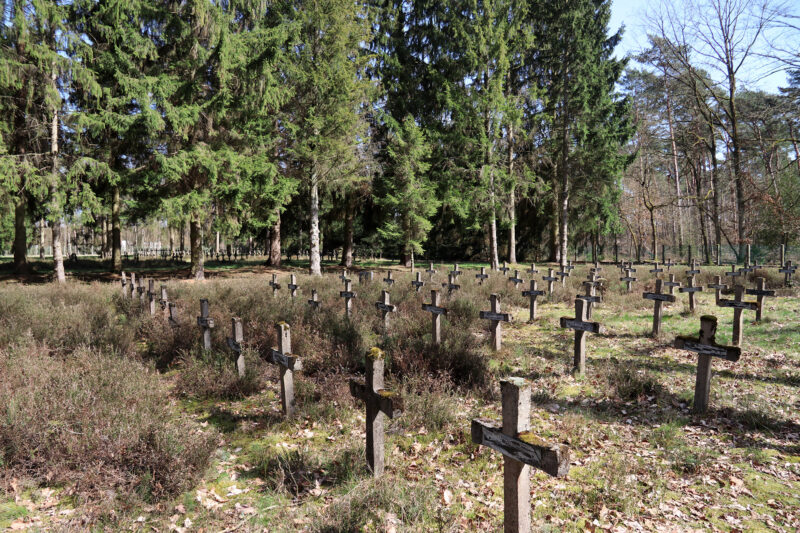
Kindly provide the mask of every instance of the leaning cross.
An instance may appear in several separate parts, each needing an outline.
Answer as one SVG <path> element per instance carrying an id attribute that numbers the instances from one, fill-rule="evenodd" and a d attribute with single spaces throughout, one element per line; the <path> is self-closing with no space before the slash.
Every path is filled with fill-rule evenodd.
<path id="1" fill-rule="evenodd" d="M 243 331 L 241 319 L 234 317 L 231 322 L 231 326 L 232 336 L 227 338 L 227 346 L 234 352 L 236 359 L 236 364 L 239 377 L 243 378 L 245 374 L 245 362 L 241 344 L 243 341 Z"/>
<path id="2" fill-rule="evenodd" d="M 491 307 L 491 311 L 480 311 L 480 318 L 489 320 L 493 323 L 491 324 L 492 332 L 492 344 L 494 351 L 500 351 L 502 343 L 502 322 L 512 322 L 512 316 L 507 313 L 500 313 L 500 303 L 497 294 L 491 294 L 490 297 Z"/>
<path id="3" fill-rule="evenodd" d="M 384 425 L 385 417 L 394 418 L 399 415 L 402 408 L 402 401 L 396 394 L 384 389 L 384 352 L 375 346 L 366 355 L 366 379 L 364 384 L 352 378 L 349 383 L 352 396 L 363 401 L 366 405 L 366 454 L 368 465 L 376 479 L 384 472 Z"/>
<path id="4" fill-rule="evenodd" d="M 530 533 L 531 528 L 530 479 L 530 466 L 540 469 L 552 476 L 564 477 L 568 474 L 570 457 L 569 450 L 565 445 L 550 446 L 530 432 L 530 416 L 531 390 L 529 382 L 521 378 L 512 377 L 501 380 L 502 404 L 502 427 L 497 427 L 492 421 L 484 419 L 473 419 L 471 423 L 471 439 L 474 444 L 486 446 L 503 454 L 504 496 L 504 532 L 509 533 Z"/>
<path id="5" fill-rule="evenodd" d="M 695 310 L 695 292 L 703 292 L 703 286 L 695 286 L 695 274 L 689 274 L 687 281 L 687 286 L 679 288 L 679 292 L 684 293 L 688 293 L 689 303 L 689 310 L 694 313 Z M 692 272 L 695 270 L 690 270 L 688 272 Z"/>
<path id="6" fill-rule="evenodd" d="M 541 280 L 549 282 L 548 283 L 548 294 L 552 294 L 553 290 L 553 286 L 554 282 L 558 280 L 558 278 L 554 276 L 554 271 L 551 267 L 547 270 L 549 271 L 548 276 L 543 276 Z"/>
<path id="7" fill-rule="evenodd" d="M 421 274 L 418 270 L 418 272 L 416 272 L 416 279 L 411 281 L 411 285 L 412 285 L 417 293 L 420 292 L 421 288 L 424 286 L 424 282 L 421 279 Z"/>
<path id="8" fill-rule="evenodd" d="M 442 287 L 448 289 L 448 294 L 452 293 L 455 290 L 459 290 L 461 285 L 456 284 L 456 280 L 454 275 L 449 273 L 448 278 L 448 282 L 442 283 Z"/>
<path id="9" fill-rule="evenodd" d="M 382 312 L 382 317 L 383 321 L 384 331 L 388 328 L 388 321 L 389 313 L 396 312 L 396 306 L 390 304 L 390 295 L 388 291 L 382 289 L 382 297 L 381 301 L 375 303 L 376 308 Z"/>
<path id="10" fill-rule="evenodd" d="M 199 317 L 197 317 L 197 323 L 202 328 L 203 342 L 204 350 L 211 350 L 211 331 L 214 327 L 214 319 L 209 317 L 209 307 L 207 299 L 200 299 L 201 312 Z"/>
<path id="11" fill-rule="evenodd" d="M 280 288 L 280 284 L 277 281 L 277 275 L 273 273 L 272 275 L 272 279 L 269 283 L 269 286 L 271 286 L 273 290 L 273 297 L 277 296 L 277 292 Z"/>
<path id="12" fill-rule="evenodd" d="M 293 377 L 294 372 L 302 370 L 302 364 L 299 358 L 291 353 L 291 339 L 290 326 L 285 322 L 281 322 L 275 325 L 275 329 L 278 342 L 278 349 L 271 349 L 269 362 L 279 366 L 280 370 L 281 396 L 282 409 L 286 417 L 293 417 L 295 410 L 294 386 Z"/>
<path id="13" fill-rule="evenodd" d="M 522 295 L 529 297 L 529 322 L 532 322 L 536 320 L 537 304 L 537 296 L 544 296 L 546 293 L 542 290 L 537 290 L 537 284 L 536 280 L 532 279 L 530 281 L 530 286 L 529 290 L 522 292 Z"/>
<path id="14" fill-rule="evenodd" d="M 585 302 L 580 299 L 575 299 L 575 317 L 560 317 L 560 324 L 561 328 L 575 329 L 574 354 L 573 369 L 576 374 L 581 375 L 585 373 L 586 351 L 586 340 L 585 336 L 586 332 L 597 333 L 602 333 L 602 327 L 599 323 L 586 321 Z"/>
<path id="15" fill-rule="evenodd" d="M 125 298 L 127 297 L 127 286 L 126 288 L 127 282 L 126 273 L 122 270 L 121 277 L 121 285 L 122 297 Z"/>
<path id="16" fill-rule="evenodd" d="M 721 276 L 717 275 L 715 278 L 715 283 L 707 285 L 709 286 L 707 287 L 715 289 L 715 301 L 717 305 L 720 300 L 721 291 L 725 291 L 729 288 L 727 284 L 721 284 Z"/>
<path id="17" fill-rule="evenodd" d="M 735 285 L 734 290 L 734 300 L 725 299 L 721 299 L 717 302 L 717 306 L 733 308 L 734 310 L 732 341 L 733 346 L 739 346 L 742 344 L 743 310 L 750 310 L 757 311 L 758 306 L 756 302 L 750 302 L 742 301 L 746 291 L 743 285 Z"/>
<path id="18" fill-rule="evenodd" d="M 320 303 L 318 299 L 317 291 L 316 289 L 312 289 L 311 294 L 311 299 L 307 300 L 307 302 L 313 309 L 317 309 L 319 307 Z"/>
<path id="19" fill-rule="evenodd" d="M 345 290 L 340 292 L 340 297 L 345 298 L 345 310 L 346 316 L 350 317 L 352 310 L 352 299 L 356 298 L 357 294 L 352 291 L 351 280 L 347 279 L 344 283 L 345 283 Z"/>
<path id="20" fill-rule="evenodd" d="M 519 270 L 515 270 L 514 272 L 514 276 L 509 278 L 508 281 L 513 282 L 515 286 L 515 287 L 522 283 L 524 283 L 524 280 L 519 277 Z"/>
<path id="21" fill-rule="evenodd" d="M 290 281 L 287 287 L 290 291 L 291 298 L 295 298 L 297 295 L 298 286 L 296 280 L 296 275 L 291 273 L 290 277 Z"/>
<path id="22" fill-rule="evenodd" d="M 438 290 L 431 290 L 431 304 L 422 304 L 422 309 L 431 313 L 432 313 L 432 338 L 433 344 L 437 345 L 441 343 L 441 315 L 447 315 L 447 309 L 439 306 L 440 302 L 440 296 Z"/>
<path id="23" fill-rule="evenodd" d="M 169 313 L 168 318 L 169 324 L 173 327 L 178 327 L 180 324 L 178 320 L 177 311 L 177 306 L 174 302 L 170 302 L 168 306 Z"/>
<path id="24" fill-rule="evenodd" d="M 160 285 L 160 298 L 159 302 L 163 316 L 167 316 L 168 312 L 169 302 L 168 300 L 167 289 L 165 285 Z"/>
<path id="25" fill-rule="evenodd" d="M 479 285 L 482 285 L 484 281 L 485 280 L 489 278 L 489 276 L 486 272 L 486 267 L 481 267 L 480 272 L 480 273 L 475 275 L 475 277 L 478 281 Z"/>
<path id="26" fill-rule="evenodd" d="M 674 295 L 666 294 L 662 293 L 662 279 L 656 279 L 655 292 L 651 293 L 647 292 L 643 294 L 643 298 L 654 301 L 653 323 L 652 334 L 655 338 L 661 332 L 662 308 L 663 302 L 675 302 L 676 298 Z"/>
<path id="27" fill-rule="evenodd" d="M 746 295 L 753 295 L 757 296 L 756 322 L 760 322 L 762 317 L 763 302 L 765 297 L 775 297 L 775 290 L 766 290 L 766 280 L 762 277 L 758 277 L 756 281 L 756 289 L 746 289 Z"/>
<path id="28" fill-rule="evenodd" d="M 711 376 L 711 367 L 712 357 L 718 357 L 735 362 L 740 358 L 741 349 L 737 347 L 722 346 L 716 343 L 715 338 L 717 327 L 717 317 L 708 315 L 701 317 L 701 327 L 698 338 L 680 336 L 675 339 L 674 348 L 686 350 L 698 353 L 698 360 L 693 411 L 700 414 L 705 413 L 708 407 Z"/>
<path id="29" fill-rule="evenodd" d="M 383 280 L 390 288 L 395 282 L 395 281 L 392 276 L 392 272 L 388 270 L 387 275 L 387 277 Z"/>

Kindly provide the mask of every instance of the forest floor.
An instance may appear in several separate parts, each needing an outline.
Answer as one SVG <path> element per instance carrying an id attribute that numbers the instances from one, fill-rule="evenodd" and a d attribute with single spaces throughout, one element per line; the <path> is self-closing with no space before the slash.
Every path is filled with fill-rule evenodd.
<path id="1" fill-rule="evenodd" d="M 547 442 L 568 444 L 572 456 L 568 477 L 555 479 L 535 470 L 531 484 L 534 531 L 796 531 L 800 521 L 800 301 L 795 290 L 780 290 L 780 297 L 767 299 L 761 324 L 746 311 L 743 351 L 739 362 L 714 360 L 709 413 L 695 416 L 691 411 L 697 356 L 671 347 L 675 335 L 696 335 L 701 314 L 719 317 L 718 343 L 729 343 L 733 310 L 715 307 L 713 293 L 699 293 L 696 313 L 688 313 L 685 294 L 665 308 L 661 337 L 651 338 L 652 303 L 641 298 L 642 289 L 652 289 L 652 281 L 637 283 L 630 296 L 616 280 L 607 284 L 604 303 L 595 308 L 593 319 L 603 325 L 606 333 L 588 336 L 586 376 L 577 379 L 571 374 L 573 331 L 559 329 L 558 317 L 575 315 L 569 296 L 540 301 L 538 320 L 530 325 L 524 298 L 508 297 L 502 307 L 516 319 L 505 327 L 502 351 L 490 352 L 486 325 L 479 321 L 469 332 L 491 377 L 483 386 L 462 385 L 441 373 L 390 375 L 386 386 L 404 393 L 407 412 L 387 424 L 385 476 L 373 481 L 364 463 L 364 406 L 351 399 L 346 381 L 361 373 L 339 368 L 313 371 L 313 379 L 297 374 L 298 414 L 292 421 L 282 418 L 277 370 L 267 367 L 256 391 L 232 397 L 186 395 L 180 387 L 184 367 L 170 367 L 158 374 L 175 409 L 191 417 L 198 428 L 217 430 L 218 442 L 206 471 L 185 493 L 119 510 L 91 524 L 98 529 L 149 531 L 497 531 L 502 525 L 503 492 L 502 459 L 497 452 L 470 443 L 470 419 L 478 417 L 500 420 L 499 377 L 514 375 L 529 378 L 533 389 L 532 431 Z M 0 529 L 81 530 L 91 503 L 77 500 L 67 486 L 42 484 L 12 485 L 0 499 Z M 216 295 L 235 299 L 255 283 L 266 284 L 260 270 L 217 281 Z M 430 298 L 427 286 L 418 296 L 409 290 L 397 297 L 398 305 L 414 309 Z M 488 308 L 487 287 L 470 296 L 481 310 Z M 619 277 L 616 267 L 605 265 L 603 273 L 613 280 Z M 576 268 L 571 284 L 585 278 L 585 267 Z M 407 311 L 427 327 L 430 315 Z M 474 286 L 473 272 L 466 272 L 461 284 Z M 199 289 L 195 283 L 184 296 L 189 302 Z M 398 286 L 407 284 L 411 274 L 399 274 Z M 392 344 L 393 333 L 393 325 L 381 342 Z M 322 312 L 340 311 L 339 302 Z M 138 346 L 145 356 L 147 341 Z"/>

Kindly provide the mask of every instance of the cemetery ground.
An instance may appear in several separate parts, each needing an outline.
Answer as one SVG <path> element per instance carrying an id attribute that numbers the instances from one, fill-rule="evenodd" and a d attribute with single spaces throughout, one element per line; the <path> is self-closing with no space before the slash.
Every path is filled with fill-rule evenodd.
<path id="1" fill-rule="evenodd" d="M 228 269 L 204 283 L 169 280 L 174 272 L 158 270 L 179 318 L 173 327 L 159 311 L 152 317 L 137 299 L 122 299 L 119 282 L 73 282 L 63 286 L 6 283 L 0 287 L 0 527 L 37 530 L 238 531 L 472 531 L 501 529 L 503 517 L 502 455 L 470 443 L 471 418 L 500 419 L 499 379 L 510 375 L 529 379 L 532 389 L 531 432 L 546 442 L 570 447 L 569 475 L 556 479 L 534 469 L 531 482 L 532 524 L 536 531 L 795 531 L 800 521 L 800 307 L 797 289 L 785 289 L 775 268 L 757 271 L 749 277 L 766 276 L 779 297 L 766 299 L 762 323 L 746 310 L 741 358 L 735 363 L 714 358 L 709 409 L 703 416 L 691 413 L 698 354 L 671 347 L 676 335 L 698 335 L 701 314 L 719 317 L 718 344 L 730 344 L 733 309 L 715 306 L 713 290 L 697 293 L 695 314 L 688 311 L 688 295 L 675 292 L 677 302 L 664 305 L 661 332 L 652 338 L 653 302 L 641 297 L 656 284 L 643 266 L 629 295 L 615 265 L 603 265 L 602 301 L 591 316 L 605 331 L 587 336 L 586 375 L 572 376 L 574 331 L 559 328 L 559 316 L 574 316 L 573 300 L 589 270 L 579 264 L 563 286 L 556 281 L 552 296 L 539 296 L 537 321 L 528 325 L 527 266 L 518 266 L 525 282 L 517 287 L 497 271 L 479 287 L 474 266 L 462 264 L 458 291 L 441 289 L 453 265 L 436 265 L 437 274 L 415 293 L 410 272 L 397 270 L 391 289 L 377 270 L 373 281 L 361 285 L 353 272 L 353 314 L 346 318 L 339 270 L 321 280 L 296 272 L 299 294 L 293 299 L 286 287 L 290 270 Z M 386 352 L 387 389 L 401 393 L 404 413 L 386 423 L 386 471 L 374 480 L 365 464 L 365 406 L 351 397 L 347 381 L 364 376 L 364 354 L 374 345 Z M 297 411 L 290 420 L 282 414 L 278 370 L 264 359 L 277 342 L 273 326 L 283 320 L 292 327 L 292 352 L 302 359 L 303 370 L 294 374 Z M 515 319 L 503 325 L 503 348 L 493 352 L 489 324 L 478 313 L 489 308 L 489 294 L 497 294 L 503 310 Z M 232 316 L 242 318 L 246 373 L 239 379 L 233 353 L 226 346 Z M 442 345 L 431 344 L 431 314 L 420 308 L 431 299 L 431 284 L 441 291 Z M 207 298 L 214 323 L 211 351 L 203 352 L 197 318 L 200 298 Z M 397 312 L 389 313 L 387 330 L 376 307 L 383 289 L 389 290 Z M 702 266 L 696 284 L 706 286 L 727 269 Z M 268 283 L 273 271 L 282 285 L 275 297 Z M 318 290 L 319 309 L 307 305 L 313 287 Z M 686 266 L 673 266 L 679 282 Z"/>

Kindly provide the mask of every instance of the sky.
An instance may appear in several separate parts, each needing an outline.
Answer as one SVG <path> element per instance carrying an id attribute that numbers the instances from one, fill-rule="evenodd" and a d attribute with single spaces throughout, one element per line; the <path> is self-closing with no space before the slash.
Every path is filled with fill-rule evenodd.
<path id="1" fill-rule="evenodd" d="M 621 25 L 625 26 L 622 42 L 617 47 L 617 56 L 621 57 L 628 53 L 635 54 L 647 45 L 647 11 L 653 9 L 659 5 L 659 0 L 613 0 L 612 7 L 612 14 L 610 24 L 610 31 L 615 32 Z M 781 71 L 756 82 L 752 83 L 752 88 L 774 93 L 778 93 L 778 87 L 786 86 L 786 74 Z"/>

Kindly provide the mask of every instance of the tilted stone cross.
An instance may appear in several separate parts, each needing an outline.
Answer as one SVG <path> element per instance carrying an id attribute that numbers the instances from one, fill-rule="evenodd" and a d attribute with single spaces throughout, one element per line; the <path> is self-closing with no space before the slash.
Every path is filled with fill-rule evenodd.
<path id="1" fill-rule="evenodd" d="M 166 317 L 168 314 L 169 302 L 167 293 L 167 289 L 165 285 L 160 285 L 160 296 L 159 303 L 162 311 L 162 315 Z"/>
<path id="2" fill-rule="evenodd" d="M 441 315 L 447 315 L 447 309 L 440 306 L 440 296 L 438 290 L 431 290 L 431 304 L 422 304 L 422 309 L 431 313 L 432 313 L 432 340 L 433 344 L 438 345 L 441 343 Z"/>
<path id="3" fill-rule="evenodd" d="M 390 303 L 390 295 L 388 291 L 382 289 L 382 296 L 381 301 L 375 303 L 376 308 L 382 313 L 383 326 L 385 332 L 388 328 L 388 321 L 389 313 L 396 312 L 396 307 Z"/>
<path id="4" fill-rule="evenodd" d="M 662 293 L 662 279 L 656 279 L 655 292 L 652 293 L 648 292 L 643 293 L 643 298 L 654 301 L 653 321 L 652 334 L 655 338 L 661 332 L 662 311 L 662 306 L 663 302 L 675 302 L 676 298 L 674 295 L 666 294 Z"/>
<path id="5" fill-rule="evenodd" d="M 394 278 L 393 280 L 393 275 L 391 271 L 387 271 L 387 277 L 383 280 L 390 288 L 395 282 Z"/>
<path id="6" fill-rule="evenodd" d="M 340 292 L 340 297 L 345 298 L 345 312 L 346 316 L 350 317 L 352 310 L 352 299 L 356 298 L 357 294 L 352 291 L 352 283 L 348 278 L 345 282 L 345 290 Z"/>
<path id="7" fill-rule="evenodd" d="M 553 290 L 553 286 L 554 282 L 558 280 L 558 278 L 554 276 L 554 271 L 551 267 L 548 270 L 548 276 L 542 276 L 542 280 L 548 282 L 548 295 L 552 294 Z"/>
<path id="8" fill-rule="evenodd" d="M 753 295 L 757 297 L 756 321 L 760 322 L 762 318 L 762 313 L 764 298 L 767 297 L 775 297 L 775 290 L 766 290 L 766 280 L 762 277 L 758 277 L 756 280 L 756 289 L 746 289 L 746 295 Z"/>
<path id="9" fill-rule="evenodd" d="M 296 276 L 295 274 L 291 274 L 289 283 L 287 287 L 290 291 L 290 296 L 294 299 L 297 295 L 298 286 L 297 283 Z"/>
<path id="10" fill-rule="evenodd" d="M 402 401 L 396 394 L 384 389 L 384 352 L 377 348 L 373 348 L 366 354 L 366 378 L 364 384 L 352 378 L 349 383 L 352 396 L 366 403 L 366 454 L 368 465 L 376 479 L 383 474 L 385 462 L 384 423 L 386 417 L 393 418 L 397 417 L 402 409 Z"/>
<path id="11" fill-rule="evenodd" d="M 620 278 L 620 281 L 626 282 L 626 292 L 630 293 L 632 289 L 632 283 L 638 280 L 636 279 L 638 278 L 631 276 L 631 272 L 635 272 L 635 269 L 627 268 L 625 270 L 625 276 Z"/>
<path id="12" fill-rule="evenodd" d="M 294 384 L 293 379 L 294 372 L 302 370 L 302 363 L 298 356 L 291 354 L 291 337 L 290 326 L 285 322 L 281 322 L 275 325 L 276 336 L 278 343 L 278 348 L 270 351 L 270 362 L 278 366 L 280 371 L 281 397 L 282 409 L 286 417 L 292 417 L 295 412 Z"/>
<path id="13" fill-rule="evenodd" d="M 504 533 L 531 533 L 530 475 L 530 466 L 535 467 L 552 476 L 564 477 L 568 474 L 570 458 L 569 449 L 564 445 L 551 446 L 530 433 L 530 416 L 531 394 L 530 384 L 522 378 L 511 377 L 501 381 L 502 405 L 502 427 L 497 427 L 491 420 L 473 419 L 471 425 L 471 439 L 474 444 L 486 446 L 503 454 L 504 498 Z"/>
<path id="14" fill-rule="evenodd" d="M 734 285 L 734 300 L 724 299 L 720 299 L 716 304 L 721 307 L 734 308 L 732 342 L 733 346 L 739 346 L 742 344 L 743 310 L 750 310 L 757 311 L 757 302 L 747 302 L 743 300 L 745 293 L 745 288 L 741 285 Z"/>
<path id="15" fill-rule="evenodd" d="M 411 280 L 411 285 L 415 290 L 415 292 L 419 293 L 421 289 L 424 285 L 424 283 L 421 278 L 421 274 L 419 271 L 415 273 L 415 280 Z"/>
<path id="16" fill-rule="evenodd" d="M 585 302 L 580 299 L 575 299 L 575 317 L 560 317 L 560 327 L 575 330 L 574 350 L 573 371 L 578 375 L 583 375 L 585 372 L 586 356 L 586 340 L 585 336 L 587 332 L 594 333 L 602 333 L 602 327 L 599 323 L 587 321 L 585 309 Z"/>
<path id="17" fill-rule="evenodd" d="M 492 346 L 495 351 L 500 351 L 502 344 L 502 322 L 512 322 L 512 317 L 509 313 L 500 313 L 500 304 L 498 294 L 491 294 L 490 297 L 491 307 L 490 311 L 480 311 L 480 318 L 492 321 L 491 322 L 492 336 Z"/>
<path id="18" fill-rule="evenodd" d="M 721 283 L 721 276 L 717 275 L 715 277 L 715 281 L 713 284 L 709 284 L 707 287 L 711 289 L 715 289 L 715 301 L 717 305 L 720 300 L 721 291 L 727 291 L 729 285 Z"/>
<path id="19" fill-rule="evenodd" d="M 529 290 L 523 291 L 521 295 L 529 297 L 529 322 L 532 322 L 536 320 L 537 308 L 537 296 L 544 296 L 546 293 L 542 290 L 537 290 L 537 284 L 536 280 L 532 279 L 530 281 L 530 286 Z"/>
<path id="20" fill-rule="evenodd" d="M 127 287 L 127 279 L 126 274 L 123 270 L 121 273 L 121 293 L 123 298 L 125 298 L 128 296 Z"/>
<path id="21" fill-rule="evenodd" d="M 701 316 L 701 329 L 697 338 L 680 336 L 675 339 L 674 348 L 686 350 L 698 353 L 698 362 L 693 407 L 693 411 L 700 414 L 705 413 L 708 407 L 711 376 L 711 368 L 712 356 L 735 362 L 740 358 L 741 349 L 737 347 L 724 346 L 717 344 L 715 339 L 717 328 L 717 318 L 713 316 Z"/>
<path id="22" fill-rule="evenodd" d="M 202 328 L 203 342 L 203 346 L 204 350 L 211 350 L 211 330 L 215 326 L 213 318 L 209 318 L 209 307 L 207 299 L 200 299 L 200 309 L 201 307 L 200 315 L 197 319 L 198 325 Z"/>
<path id="23" fill-rule="evenodd" d="M 695 274 L 689 274 L 687 280 L 687 286 L 679 288 L 679 292 L 684 293 L 688 293 L 689 305 L 689 309 L 691 312 L 695 312 L 695 293 L 699 292 L 703 292 L 703 287 L 695 285 Z M 693 272 L 693 270 L 689 270 L 691 271 L 686 272 Z"/>
<path id="24" fill-rule="evenodd" d="M 319 307 L 320 303 L 318 299 L 317 289 L 312 289 L 311 293 L 311 297 L 307 302 L 311 307 L 312 309 L 316 309 Z"/>
<path id="25" fill-rule="evenodd" d="M 170 302 L 168 306 L 168 319 L 170 326 L 174 327 L 178 327 L 180 324 L 178 319 L 177 306 L 174 302 Z"/>
<path id="26" fill-rule="evenodd" d="M 524 283 L 524 280 L 519 277 L 519 270 L 515 270 L 514 272 L 514 276 L 509 278 L 508 281 L 514 283 L 515 287 L 519 285 L 520 284 Z"/>
<path id="27" fill-rule="evenodd" d="M 526 272 L 532 275 L 535 274 L 539 273 L 539 272 L 536 268 L 536 267 L 535 263 L 531 263 L 531 265 L 529 269 Z"/>
<path id="28" fill-rule="evenodd" d="M 489 276 L 486 272 L 486 267 L 481 267 L 480 269 L 480 273 L 475 275 L 475 277 L 478 281 L 479 285 L 482 285 L 484 281 L 485 280 L 489 278 Z"/>
<path id="29" fill-rule="evenodd" d="M 664 286 L 668 288 L 668 294 L 673 295 L 675 287 L 681 287 L 682 283 L 675 281 L 675 274 L 669 274 L 669 280 L 663 283 Z"/>
<path id="30" fill-rule="evenodd" d="M 245 375 L 245 361 L 241 344 L 243 341 L 243 329 L 241 319 L 234 317 L 231 321 L 231 337 L 227 337 L 227 345 L 235 353 L 235 360 L 239 378 L 243 378 Z"/>
<path id="31" fill-rule="evenodd" d="M 273 291 L 273 297 L 277 296 L 277 292 L 280 288 L 280 284 L 277 281 L 277 275 L 273 273 L 271 281 L 269 282 L 269 286 L 271 286 Z"/>
<path id="32" fill-rule="evenodd" d="M 456 283 L 455 275 L 449 274 L 448 277 L 448 282 L 442 283 L 442 287 L 448 289 L 448 294 L 452 293 L 455 290 L 460 290 L 460 285 Z"/>
<path id="33" fill-rule="evenodd" d="M 437 271 L 433 268 L 433 264 L 432 261 L 429 265 L 429 268 L 424 271 L 429 274 L 429 281 L 432 280 L 433 276 L 436 272 Z"/>
<path id="34" fill-rule="evenodd" d="M 779 273 L 784 273 L 784 287 L 792 287 L 792 276 L 795 272 L 798 266 L 793 266 L 791 260 L 788 260 L 783 267 L 779 269 Z"/>
<path id="35" fill-rule="evenodd" d="M 503 273 L 504 277 L 510 270 L 511 269 L 507 266 L 507 262 L 505 260 L 503 263 L 503 266 L 500 268 L 498 269 Z"/>

